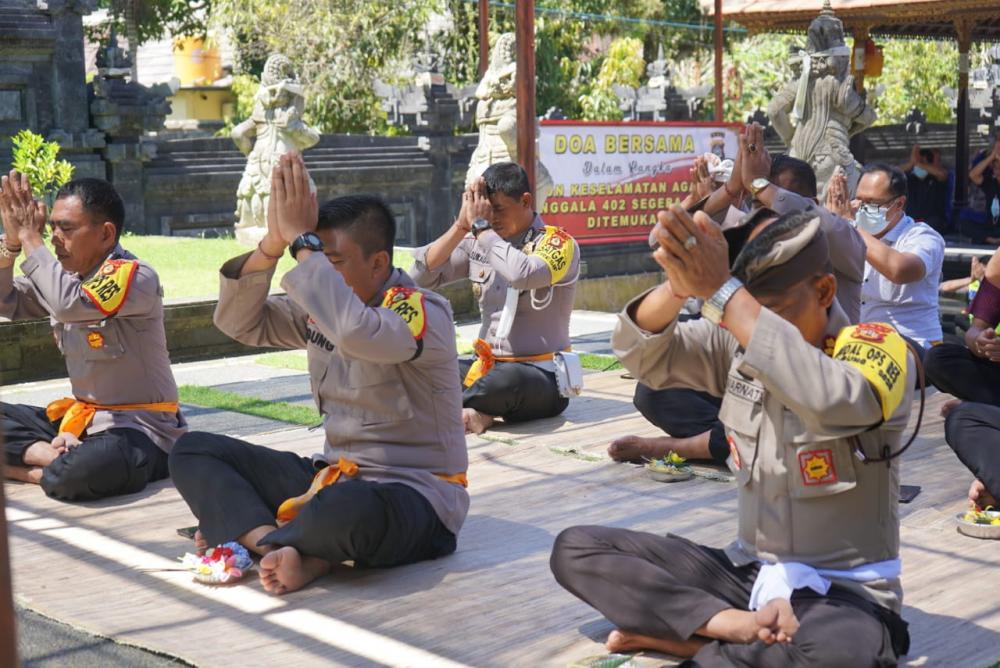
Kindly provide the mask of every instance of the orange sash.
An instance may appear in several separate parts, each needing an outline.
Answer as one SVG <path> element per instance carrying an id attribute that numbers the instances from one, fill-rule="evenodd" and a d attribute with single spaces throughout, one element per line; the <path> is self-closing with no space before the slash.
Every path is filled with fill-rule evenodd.
<path id="1" fill-rule="evenodd" d="M 465 387 L 469 387 L 479 379 L 487 375 L 497 362 L 523 362 L 550 361 L 555 358 L 553 352 L 527 356 L 494 356 L 490 343 L 480 338 L 474 342 L 473 347 L 477 357 L 470 368 L 463 382 Z"/>
<path id="2" fill-rule="evenodd" d="M 180 405 L 176 402 L 166 402 L 106 405 L 92 403 L 73 398 L 64 398 L 50 403 L 45 410 L 50 421 L 60 420 L 59 433 L 68 432 L 79 438 L 92 421 L 97 410 L 118 411 L 151 411 L 169 413 L 177 413 Z"/>
<path id="3" fill-rule="evenodd" d="M 336 483 L 342 474 L 354 478 L 359 472 L 358 464 L 341 456 L 336 464 L 331 464 L 318 471 L 306 492 L 301 495 L 287 499 L 279 506 L 276 517 L 279 526 L 283 525 L 296 517 L 302 507 L 309 501 L 322 489 Z M 451 475 L 433 474 L 437 477 L 447 482 L 468 487 L 466 472 Z"/>

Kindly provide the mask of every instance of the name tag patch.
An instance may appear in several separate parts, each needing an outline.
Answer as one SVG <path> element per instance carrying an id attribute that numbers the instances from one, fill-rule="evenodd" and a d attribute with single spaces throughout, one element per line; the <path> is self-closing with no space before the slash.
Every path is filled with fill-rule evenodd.
<path id="1" fill-rule="evenodd" d="M 407 325 L 414 338 L 419 341 L 423 338 L 426 329 L 425 306 L 425 295 L 416 288 L 397 286 L 386 291 L 382 306 L 399 315 Z"/>
<path id="2" fill-rule="evenodd" d="M 729 376 L 727 384 L 727 393 L 731 394 L 754 403 L 759 403 L 763 395 L 763 389 L 751 383 L 735 377 Z"/>
<path id="3" fill-rule="evenodd" d="M 124 303 L 138 267 L 138 262 L 131 260 L 108 260 L 101 267 L 94 276 L 81 285 L 82 291 L 104 316 L 109 316 L 118 312 Z"/>
<path id="4" fill-rule="evenodd" d="M 309 318 L 307 322 L 306 335 L 306 339 L 308 343 L 324 349 L 328 352 L 332 352 L 335 347 L 319 330 L 315 328 L 315 320 Z"/>
<path id="5" fill-rule="evenodd" d="M 832 451 L 828 449 L 810 450 L 798 454 L 798 461 L 802 478 L 803 484 L 807 486 L 824 485 L 837 482 L 837 476 L 833 461 Z"/>

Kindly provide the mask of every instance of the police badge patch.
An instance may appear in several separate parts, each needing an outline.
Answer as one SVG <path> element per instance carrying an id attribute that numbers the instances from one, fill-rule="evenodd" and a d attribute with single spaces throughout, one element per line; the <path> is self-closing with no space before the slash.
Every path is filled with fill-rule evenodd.
<path id="1" fill-rule="evenodd" d="M 810 486 L 830 484 L 837 482 L 837 475 L 834 465 L 832 451 L 827 449 L 811 450 L 799 453 L 798 460 L 804 486 Z"/>
<path id="2" fill-rule="evenodd" d="M 546 225 L 544 235 L 535 242 L 530 254 L 540 257 L 550 269 L 552 284 L 556 284 L 564 278 L 568 272 L 574 256 L 574 244 L 572 238 L 566 232 L 559 228 Z"/>
<path id="3" fill-rule="evenodd" d="M 395 286 L 386 291 L 382 306 L 399 315 L 407 325 L 414 338 L 419 341 L 423 338 L 426 329 L 425 306 L 425 295 L 417 289 L 399 286 Z"/>
<path id="4" fill-rule="evenodd" d="M 138 262 L 133 260 L 107 260 L 95 274 L 95 275 L 81 285 L 81 290 L 103 315 L 108 316 L 116 314 L 122 307 L 127 297 L 129 289 L 138 268 Z"/>

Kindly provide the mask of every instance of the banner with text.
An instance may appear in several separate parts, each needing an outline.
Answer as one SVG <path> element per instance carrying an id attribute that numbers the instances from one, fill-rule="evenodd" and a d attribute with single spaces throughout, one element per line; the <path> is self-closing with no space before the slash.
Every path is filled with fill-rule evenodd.
<path id="1" fill-rule="evenodd" d="M 723 158 L 735 158 L 737 150 L 737 126 L 705 123 L 541 121 L 539 142 L 539 157 L 551 175 L 554 184 L 541 215 L 547 224 L 563 227 L 582 244 L 644 241 L 655 221 L 656 212 L 682 200 L 690 189 L 690 169 L 697 155 L 712 152 Z"/>

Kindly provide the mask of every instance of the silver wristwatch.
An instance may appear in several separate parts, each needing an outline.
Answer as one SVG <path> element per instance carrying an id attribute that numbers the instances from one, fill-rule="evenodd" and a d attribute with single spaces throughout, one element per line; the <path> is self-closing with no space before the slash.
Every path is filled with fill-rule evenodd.
<path id="1" fill-rule="evenodd" d="M 731 277 L 702 305 L 701 310 L 702 316 L 717 326 L 722 321 L 724 310 L 728 302 L 737 291 L 743 287 L 743 283 L 735 277 Z"/>

